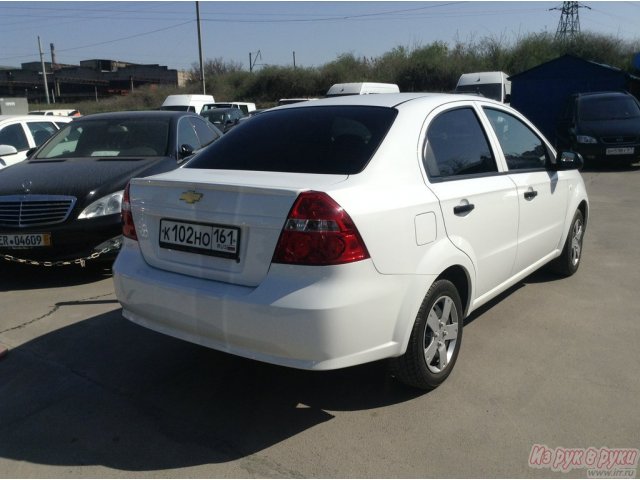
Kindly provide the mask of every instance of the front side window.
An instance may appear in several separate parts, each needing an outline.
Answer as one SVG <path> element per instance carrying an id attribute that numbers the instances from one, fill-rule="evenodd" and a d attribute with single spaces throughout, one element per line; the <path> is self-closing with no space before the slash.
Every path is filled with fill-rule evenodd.
<path id="1" fill-rule="evenodd" d="M 220 137 L 220 136 L 214 129 L 209 126 L 207 122 L 199 118 L 190 118 L 190 120 L 193 124 L 197 135 L 202 146 L 208 145 Z"/>
<path id="2" fill-rule="evenodd" d="M 396 117 L 398 111 L 390 108 L 362 106 L 324 106 L 279 110 L 263 113 L 231 130 L 190 162 L 185 168 L 244 170 L 279 172 L 346 175 L 359 173 L 364 169 L 381 143 Z"/>
<path id="3" fill-rule="evenodd" d="M 178 124 L 178 149 L 184 145 L 188 145 L 193 151 L 198 150 L 201 146 L 200 141 L 195 131 L 194 125 L 185 117 L 186 118 L 181 118 Z"/>
<path id="4" fill-rule="evenodd" d="M 29 148 L 28 140 L 22 127 L 20 124 L 14 124 L 4 127 L 0 132 L 0 145 L 9 145 L 15 147 L 17 151 L 21 151 L 28 150 Z"/>
<path id="5" fill-rule="evenodd" d="M 484 132 L 472 108 L 460 108 L 442 113 L 435 118 L 429 126 L 424 152 L 423 161 L 428 174 L 431 179 L 498 172 L 496 162 Z"/>
<path id="6" fill-rule="evenodd" d="M 501 110 L 489 108 L 483 108 L 490 122 L 497 137 L 504 154 L 509 170 L 544 169 L 549 159 L 549 153 L 543 141 L 526 125 L 519 119 Z"/>

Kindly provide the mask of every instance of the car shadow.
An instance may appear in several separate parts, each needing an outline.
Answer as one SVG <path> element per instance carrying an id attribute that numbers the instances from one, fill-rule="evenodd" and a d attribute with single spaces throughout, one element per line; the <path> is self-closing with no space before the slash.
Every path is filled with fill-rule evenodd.
<path id="1" fill-rule="evenodd" d="M 521 281 L 517 283 L 474 311 L 464 319 L 464 326 L 466 326 L 480 317 L 496 305 L 500 303 L 515 292 L 525 287 L 529 284 L 546 283 L 562 280 L 562 277 L 552 272 L 546 268 L 542 267 Z"/>
<path id="2" fill-rule="evenodd" d="M 78 265 L 72 265 L 57 267 L 50 267 L 20 264 L 0 260 L 0 292 L 5 291 L 23 290 L 44 289 L 54 287 L 72 286 L 95 282 L 111 276 L 111 264 L 106 263 L 92 264 L 82 267 Z"/>
<path id="3" fill-rule="evenodd" d="M 43 335 L 10 351 L 0 362 L 0 396 L 2 403 L 0 410 L 0 456 L 12 460 L 38 464 L 62 466 L 99 465 L 114 469 L 139 472 L 226 462 L 247 457 L 333 419 L 332 411 L 366 411 L 407 401 L 424 393 L 402 386 L 388 375 L 385 361 L 331 372 L 310 372 L 269 365 L 218 352 L 153 332 L 122 319 L 120 308 Z M 296 476 L 295 472 L 281 472 L 277 476 Z M 61 303 L 61 309 L 74 306 Z"/>

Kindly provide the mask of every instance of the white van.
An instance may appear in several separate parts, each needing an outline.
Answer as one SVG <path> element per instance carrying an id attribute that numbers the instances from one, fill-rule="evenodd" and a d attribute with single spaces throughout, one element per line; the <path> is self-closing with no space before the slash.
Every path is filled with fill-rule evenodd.
<path id="1" fill-rule="evenodd" d="M 176 95 L 168 95 L 160 108 L 162 110 L 184 111 L 188 111 L 200 114 L 204 105 L 214 103 L 215 99 L 212 95 L 182 94 Z"/>
<path id="2" fill-rule="evenodd" d="M 203 112 L 210 109 L 219 108 L 237 108 L 243 111 L 245 115 L 257 109 L 255 103 L 249 102 L 214 102 L 216 103 L 205 104 L 202 109 Z"/>
<path id="3" fill-rule="evenodd" d="M 346 83 L 334 84 L 327 92 L 326 97 L 330 97 L 352 95 L 359 95 L 385 93 L 399 93 L 400 91 L 398 85 L 394 84 L 369 82 L 359 82 L 355 83 Z"/>
<path id="4" fill-rule="evenodd" d="M 511 89 L 511 83 L 508 79 L 509 75 L 504 72 L 476 72 L 472 73 L 461 74 L 454 92 L 458 93 L 470 93 L 479 95 L 505 103 L 510 103 Z"/>

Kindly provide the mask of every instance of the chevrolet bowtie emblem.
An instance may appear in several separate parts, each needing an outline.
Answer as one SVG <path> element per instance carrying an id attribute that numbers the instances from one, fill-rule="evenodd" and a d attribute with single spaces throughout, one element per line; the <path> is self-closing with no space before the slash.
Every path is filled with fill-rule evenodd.
<path id="1" fill-rule="evenodd" d="M 183 192 L 179 199 L 189 204 L 193 204 L 199 201 L 200 201 L 203 196 L 204 195 L 193 190 L 189 191 Z"/>

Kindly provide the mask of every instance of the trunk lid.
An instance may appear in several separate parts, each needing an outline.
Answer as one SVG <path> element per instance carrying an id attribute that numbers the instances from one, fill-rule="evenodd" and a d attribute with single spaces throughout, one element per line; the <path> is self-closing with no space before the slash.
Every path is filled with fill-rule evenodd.
<path id="1" fill-rule="evenodd" d="M 288 214 L 299 193 L 308 190 L 322 191 L 347 179 L 347 175 L 317 175 L 290 173 L 194 169 L 179 169 L 172 172 L 142 179 L 132 180 L 130 190 L 131 206 L 140 248 L 145 261 L 156 268 L 191 276 L 246 286 L 257 286 L 267 274 L 277 242 Z M 218 242 L 221 237 L 226 242 Z"/>

